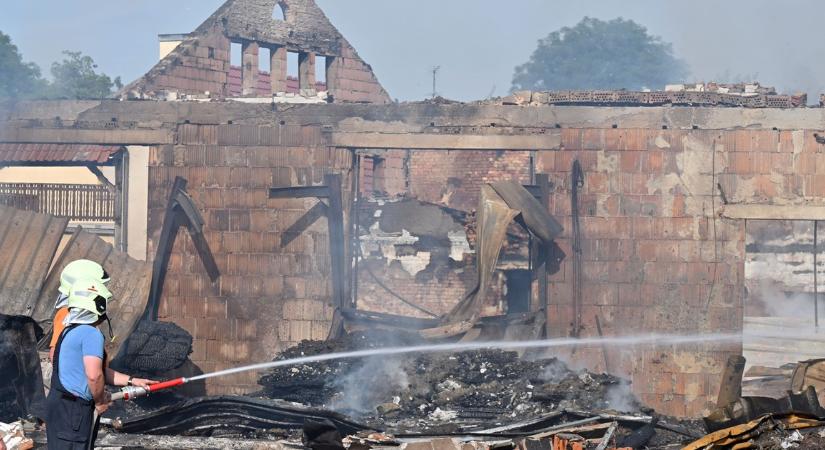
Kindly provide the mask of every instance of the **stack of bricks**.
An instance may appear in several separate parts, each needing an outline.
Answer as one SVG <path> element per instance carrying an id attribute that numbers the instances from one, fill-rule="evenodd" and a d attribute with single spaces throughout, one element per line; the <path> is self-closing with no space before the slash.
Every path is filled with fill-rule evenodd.
<path id="1" fill-rule="evenodd" d="M 324 339 L 328 333 L 333 310 L 331 306 L 330 254 L 326 219 L 322 218 L 299 235 L 284 232 L 297 222 L 318 199 L 268 199 L 268 189 L 274 186 L 320 185 L 325 173 L 342 173 L 345 192 L 344 205 L 349 203 L 352 160 L 351 151 L 325 147 L 318 127 L 282 126 L 265 127 L 241 125 L 179 125 L 175 145 L 157 147 L 152 151 L 149 176 L 150 189 L 149 218 L 150 251 L 154 253 L 169 190 L 176 175 L 188 179 L 187 189 L 205 220 L 205 235 L 221 272 L 221 278 L 214 284 L 210 282 L 187 233 L 180 230 L 172 252 L 160 309 L 160 319 L 174 321 L 194 336 L 193 362 L 205 372 L 271 359 L 280 351 L 304 339 Z M 241 394 L 256 390 L 257 373 L 252 372 L 208 381 L 207 393 Z"/>
<path id="2" fill-rule="evenodd" d="M 547 327 L 553 336 L 597 336 L 597 316 L 606 335 L 616 336 L 652 333 L 691 335 L 738 333 L 742 330 L 745 240 L 745 222 L 719 218 L 723 193 L 729 203 L 781 203 L 825 196 L 824 154 L 812 131 L 609 129 L 563 129 L 561 151 L 539 152 L 536 171 L 549 173 L 556 187 L 548 207 L 563 224 L 566 232 L 558 241 L 567 256 L 560 271 L 551 278 Z M 577 350 L 576 361 L 598 369 L 609 369 L 631 377 L 635 392 L 645 404 L 672 415 L 698 414 L 713 405 L 726 358 L 741 351 L 739 343 L 713 342 L 675 347 L 641 347 L 636 351 L 620 351 L 611 347 L 606 356 L 600 348 Z M 571 203 L 571 166 L 578 159 L 584 171 L 584 185 L 579 192 L 582 247 L 580 329 L 574 331 L 575 317 Z"/>

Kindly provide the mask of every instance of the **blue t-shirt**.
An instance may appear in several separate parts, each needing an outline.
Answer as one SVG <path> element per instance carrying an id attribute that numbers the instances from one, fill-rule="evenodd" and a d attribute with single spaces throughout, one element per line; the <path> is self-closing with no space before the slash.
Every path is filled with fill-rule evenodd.
<path id="1" fill-rule="evenodd" d="M 83 360 L 83 356 L 94 356 L 103 359 L 104 351 L 104 335 L 96 328 L 89 325 L 80 325 L 67 332 L 60 347 L 59 360 L 59 371 L 60 381 L 66 390 L 75 395 L 89 401 L 94 400 L 88 384 Z"/>

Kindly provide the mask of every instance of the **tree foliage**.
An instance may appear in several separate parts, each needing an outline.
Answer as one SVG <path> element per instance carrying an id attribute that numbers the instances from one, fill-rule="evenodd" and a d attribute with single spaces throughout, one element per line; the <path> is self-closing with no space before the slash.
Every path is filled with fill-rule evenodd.
<path id="1" fill-rule="evenodd" d="M 607 21 L 586 17 L 574 27 L 565 27 L 552 33 L 539 41 L 538 46 L 527 63 L 516 67 L 513 79 L 513 90 L 572 90 L 625 89 L 636 90 L 644 88 L 661 89 L 665 84 L 683 81 L 689 72 L 686 64 L 674 56 L 671 44 L 664 42 L 658 37 L 648 34 L 647 29 L 631 20 L 619 18 Z"/>
<path id="2" fill-rule="evenodd" d="M 42 78 L 39 67 L 33 63 L 25 63 L 21 55 L 9 36 L 0 31 L 0 98 L 8 98 L 13 99 L 34 97 L 41 93 L 46 84 Z"/>
<path id="3" fill-rule="evenodd" d="M 97 67 L 92 58 L 79 52 L 64 51 L 64 59 L 51 65 L 51 74 L 53 79 L 50 83 L 42 77 L 40 68 L 35 63 L 26 63 L 8 35 L 0 32 L 0 99 L 100 99 L 108 97 L 113 93 L 113 89 L 123 87 L 119 77 L 112 80 L 109 76 L 96 72 Z"/>
<path id="4" fill-rule="evenodd" d="M 111 95 L 114 87 L 121 88 L 122 84 L 119 77 L 112 80 L 108 75 L 96 73 L 97 66 L 91 57 L 86 56 L 79 52 L 64 51 L 65 59 L 60 62 L 52 63 L 51 70 L 53 81 L 49 87 L 49 98 L 85 99 L 102 99 Z"/>

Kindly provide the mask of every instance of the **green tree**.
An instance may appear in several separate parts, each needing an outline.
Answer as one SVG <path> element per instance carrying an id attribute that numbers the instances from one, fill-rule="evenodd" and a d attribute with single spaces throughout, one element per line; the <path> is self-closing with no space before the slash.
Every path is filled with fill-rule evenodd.
<path id="1" fill-rule="evenodd" d="M 113 88 L 121 88 L 122 84 L 119 77 L 112 80 L 108 75 L 96 73 L 97 66 L 92 58 L 79 52 L 64 51 L 64 61 L 52 63 L 51 70 L 53 80 L 48 90 L 48 97 L 53 98 L 84 99 L 100 99 L 108 97 L 113 93 Z"/>
<path id="2" fill-rule="evenodd" d="M 0 99 L 8 99 L 31 98 L 41 94 L 46 82 L 42 79 L 39 67 L 33 63 L 25 63 L 21 55 L 9 36 L 0 31 Z"/>
<path id="3" fill-rule="evenodd" d="M 540 40 L 536 49 L 527 63 L 515 68 L 512 90 L 563 90 L 620 89 L 637 90 L 643 88 L 662 89 L 665 84 L 683 81 L 689 72 L 687 65 L 674 56 L 671 44 L 664 42 L 658 37 L 649 35 L 646 28 L 632 21 L 619 18 L 607 21 L 586 17 L 574 27 L 565 27 Z"/>

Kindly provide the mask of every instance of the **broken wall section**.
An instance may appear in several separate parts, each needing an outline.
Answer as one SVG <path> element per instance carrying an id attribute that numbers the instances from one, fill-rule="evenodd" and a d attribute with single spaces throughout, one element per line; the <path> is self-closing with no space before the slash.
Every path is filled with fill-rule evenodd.
<path id="1" fill-rule="evenodd" d="M 189 358 L 204 372 L 272 359 L 277 353 L 305 339 L 326 339 L 332 318 L 329 238 L 326 218 L 322 218 L 298 234 L 287 232 L 319 201 L 315 199 L 269 199 L 268 194 L 271 187 L 320 185 L 326 173 L 341 173 L 344 190 L 344 206 L 350 203 L 352 158 L 349 150 L 326 147 L 319 126 L 179 125 L 176 135 L 177 145 L 159 146 L 150 157 L 149 235 L 151 252 L 155 248 L 170 188 L 177 175 L 188 179 L 187 191 L 200 209 L 205 222 L 204 233 L 222 276 L 214 285 L 210 280 L 186 231 L 179 232 L 171 255 L 158 318 L 175 322 L 194 336 L 193 351 Z M 216 379 L 206 385 L 208 394 L 241 394 L 258 390 L 256 373 Z"/>
<path id="2" fill-rule="evenodd" d="M 475 267 L 475 212 L 478 207 L 481 187 L 486 183 L 512 179 L 523 184 L 532 184 L 532 152 L 518 151 L 381 150 L 359 152 L 359 170 L 360 202 L 357 232 L 361 249 L 357 280 L 358 308 L 371 311 L 421 317 L 446 314 L 474 287 L 477 275 Z M 528 236 L 517 224 L 511 224 L 498 271 L 484 303 L 483 316 L 504 315 L 508 310 L 507 298 L 508 270 L 529 269 Z M 531 291 L 527 279 L 524 292 Z"/>
<path id="3" fill-rule="evenodd" d="M 288 73 L 297 73 L 299 95 L 317 99 L 317 89 L 321 86 L 327 90 L 326 101 L 364 103 L 390 103 L 390 97 L 379 83 L 370 66 L 361 59 L 355 50 L 330 22 L 313 0 L 229 0 L 145 75 L 124 88 L 118 95 L 122 99 L 160 99 L 257 97 L 270 98 L 274 101 L 305 101 L 298 99 L 289 99 L 283 95 L 289 90 Z M 268 49 L 270 71 L 261 73 L 261 49 Z M 290 52 L 297 54 L 298 67 L 288 68 Z M 233 42 L 240 44 L 240 58 L 231 54 Z M 317 71 L 325 74 L 325 85 L 316 84 Z M 232 59 L 240 59 L 242 67 L 238 68 L 231 65 Z M 240 75 L 240 92 L 235 91 Z M 283 12 L 284 20 L 277 18 L 279 12 Z M 325 66 L 316 68 L 322 61 Z"/>

